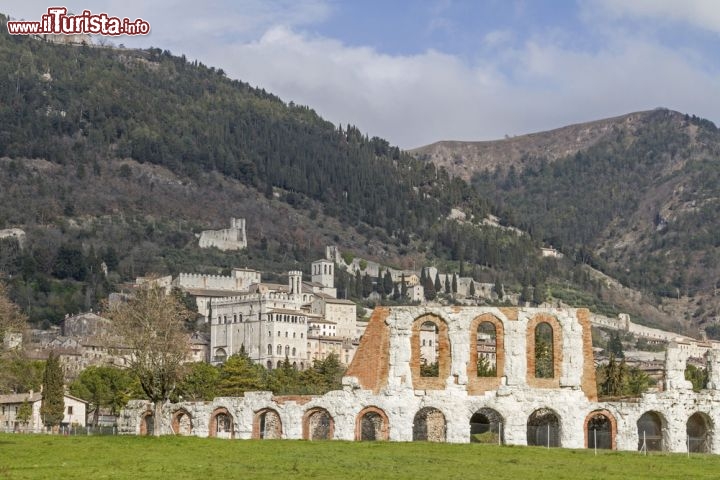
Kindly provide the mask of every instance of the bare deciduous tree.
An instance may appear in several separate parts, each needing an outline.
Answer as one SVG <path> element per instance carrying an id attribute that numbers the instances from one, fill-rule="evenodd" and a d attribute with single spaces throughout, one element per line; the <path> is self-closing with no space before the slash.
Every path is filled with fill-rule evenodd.
<path id="1" fill-rule="evenodd" d="M 141 386 L 148 398 L 154 405 L 154 435 L 160 435 L 163 404 L 170 398 L 182 376 L 182 365 L 189 354 L 188 336 L 184 328 L 184 322 L 191 315 L 175 295 L 167 295 L 163 289 L 156 287 L 139 288 L 134 296 L 127 301 L 109 309 L 106 316 L 113 321 L 113 331 L 130 350 L 129 368 L 138 376 Z"/>

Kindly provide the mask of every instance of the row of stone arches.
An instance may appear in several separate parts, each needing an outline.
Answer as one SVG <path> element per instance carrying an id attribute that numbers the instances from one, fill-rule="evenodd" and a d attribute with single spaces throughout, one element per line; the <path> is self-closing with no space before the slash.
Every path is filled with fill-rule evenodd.
<path id="1" fill-rule="evenodd" d="M 432 314 L 427 314 L 415 319 L 412 329 L 411 352 L 411 366 L 414 386 L 423 389 L 443 389 L 450 370 L 452 353 L 447 322 L 440 317 Z M 470 356 L 468 363 L 467 375 L 470 393 L 476 394 L 497 388 L 501 377 L 505 375 L 504 323 L 494 315 L 487 313 L 474 318 L 469 328 Z M 527 327 L 527 379 L 530 386 L 538 388 L 558 388 L 562 362 L 562 330 L 559 321 L 551 315 L 540 314 L 529 320 Z"/>
<path id="2" fill-rule="evenodd" d="M 528 446 L 561 447 L 561 417 L 552 409 L 543 407 L 537 409 L 530 414 L 527 421 L 526 441 Z M 585 446 L 589 448 L 616 449 L 617 421 L 608 410 L 601 409 L 589 412 L 584 422 Z M 647 410 L 636 422 L 639 450 L 662 451 L 668 450 L 669 444 L 667 421 L 661 413 Z M 504 418 L 499 412 L 491 408 L 481 408 L 471 416 L 469 424 L 470 442 L 504 443 Z M 445 442 L 447 437 L 447 422 L 444 413 L 436 407 L 422 407 L 413 418 L 412 441 Z M 387 414 L 382 409 L 375 406 L 368 406 L 357 413 L 355 425 L 355 441 L 389 440 L 390 424 Z M 689 417 L 686 423 L 686 444 L 689 452 L 708 453 L 712 452 L 714 425 L 711 418 L 706 413 L 696 412 Z M 302 438 L 309 440 L 329 440 L 334 438 L 335 425 L 333 416 L 323 407 L 313 407 L 304 412 L 302 424 Z M 283 439 L 283 424 L 280 414 L 272 408 L 265 408 L 254 412 L 252 439 Z M 234 418 L 227 408 L 219 407 L 212 412 L 208 426 L 208 436 L 221 438 L 234 438 Z M 172 432 L 177 435 L 192 435 L 194 426 L 192 417 L 188 411 L 182 408 L 173 412 L 170 423 Z M 140 435 L 153 435 L 153 413 L 148 411 L 141 418 Z"/>

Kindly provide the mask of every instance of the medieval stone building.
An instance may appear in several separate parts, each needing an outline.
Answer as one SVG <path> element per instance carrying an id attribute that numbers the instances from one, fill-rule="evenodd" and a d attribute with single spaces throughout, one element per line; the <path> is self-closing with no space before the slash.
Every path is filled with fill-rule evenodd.
<path id="1" fill-rule="evenodd" d="M 478 440 L 513 445 L 536 445 L 575 448 L 591 447 L 633 450 L 720 452 L 720 444 L 713 428 L 720 419 L 720 351 L 709 350 L 710 388 L 694 393 L 683 377 L 687 353 L 671 344 L 668 352 L 665 390 L 628 401 L 598 402 L 588 310 L 580 309 L 466 307 L 397 307 L 376 309 L 345 378 L 343 389 L 320 396 L 275 397 L 269 392 L 250 392 L 239 398 L 217 398 L 212 401 L 166 405 L 162 432 L 241 439 L 262 438 L 468 442 Z M 152 410 L 146 402 L 132 401 L 121 416 L 121 431 L 130 434 L 144 434 L 152 424 Z"/>

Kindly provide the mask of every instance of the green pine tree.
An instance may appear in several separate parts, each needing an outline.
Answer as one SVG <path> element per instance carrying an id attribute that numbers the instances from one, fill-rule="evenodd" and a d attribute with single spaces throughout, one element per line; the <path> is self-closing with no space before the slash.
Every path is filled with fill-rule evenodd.
<path id="1" fill-rule="evenodd" d="M 46 362 L 43 378 L 42 404 L 41 405 L 40 414 L 45 425 L 49 426 L 56 430 L 62 421 L 64 416 L 64 397 L 63 374 L 58 358 L 53 350 L 51 351 Z"/>
<path id="2" fill-rule="evenodd" d="M 501 282 L 499 278 L 495 279 L 495 284 L 493 288 L 498 298 L 498 300 L 502 300 L 504 296 L 503 287 Z"/>

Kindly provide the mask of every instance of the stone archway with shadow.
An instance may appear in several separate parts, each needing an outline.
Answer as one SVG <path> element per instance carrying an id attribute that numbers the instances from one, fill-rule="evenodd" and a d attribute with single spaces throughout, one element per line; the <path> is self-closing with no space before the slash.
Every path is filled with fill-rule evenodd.
<path id="1" fill-rule="evenodd" d="M 444 414 L 438 409 L 433 407 L 424 407 L 416 413 L 413 422 L 413 441 L 446 442 L 446 422 Z"/>
<path id="2" fill-rule="evenodd" d="M 141 416 L 140 421 L 140 433 L 139 431 L 140 436 L 154 436 L 154 416 L 152 412 L 148 410 L 144 412 Z"/>
<path id="3" fill-rule="evenodd" d="M 208 430 L 208 435 L 212 437 L 229 439 L 234 438 L 234 422 L 233 417 L 226 407 L 220 407 L 213 411 L 210 418 Z"/>
<path id="4" fill-rule="evenodd" d="M 192 422 L 192 418 L 187 410 L 183 409 L 179 409 L 173 413 L 171 421 L 171 427 L 174 434 L 182 436 L 187 436 L 192 435 L 193 426 Z"/>
<path id="5" fill-rule="evenodd" d="M 586 417 L 584 423 L 585 447 L 592 449 L 615 449 L 616 445 L 617 423 L 615 417 L 608 410 L 603 409 L 590 412 Z"/>
<path id="6" fill-rule="evenodd" d="M 643 451 L 666 451 L 668 444 L 665 436 L 667 431 L 666 427 L 667 423 L 663 415 L 655 411 L 647 411 L 637 420 L 638 450 Z"/>
<path id="7" fill-rule="evenodd" d="M 282 438 L 282 423 L 280 415 L 276 410 L 269 408 L 264 408 L 254 413 L 253 424 L 252 439 L 278 439 Z"/>
<path id="8" fill-rule="evenodd" d="M 470 420 L 470 443 L 504 444 L 504 420 L 501 414 L 495 410 L 490 408 L 481 408 L 473 414 Z"/>
<path id="9" fill-rule="evenodd" d="M 547 408 L 541 408 L 534 411 L 529 417 L 527 423 L 527 446 L 561 447 L 561 428 L 560 417 L 554 410 Z"/>
<path id="10" fill-rule="evenodd" d="M 686 441 L 688 452 L 695 453 L 712 453 L 712 446 L 714 429 L 714 425 L 711 418 L 705 413 L 701 412 L 696 412 L 688 418 L 686 425 L 687 440 Z"/>
<path id="11" fill-rule="evenodd" d="M 307 440 L 329 440 L 334 438 L 334 419 L 326 409 L 318 407 L 307 410 L 303 419 L 303 438 Z"/>
<path id="12" fill-rule="evenodd" d="M 368 441 L 389 440 L 389 421 L 387 415 L 381 408 L 370 406 L 363 409 L 356 418 L 355 439 L 361 441 Z"/>

